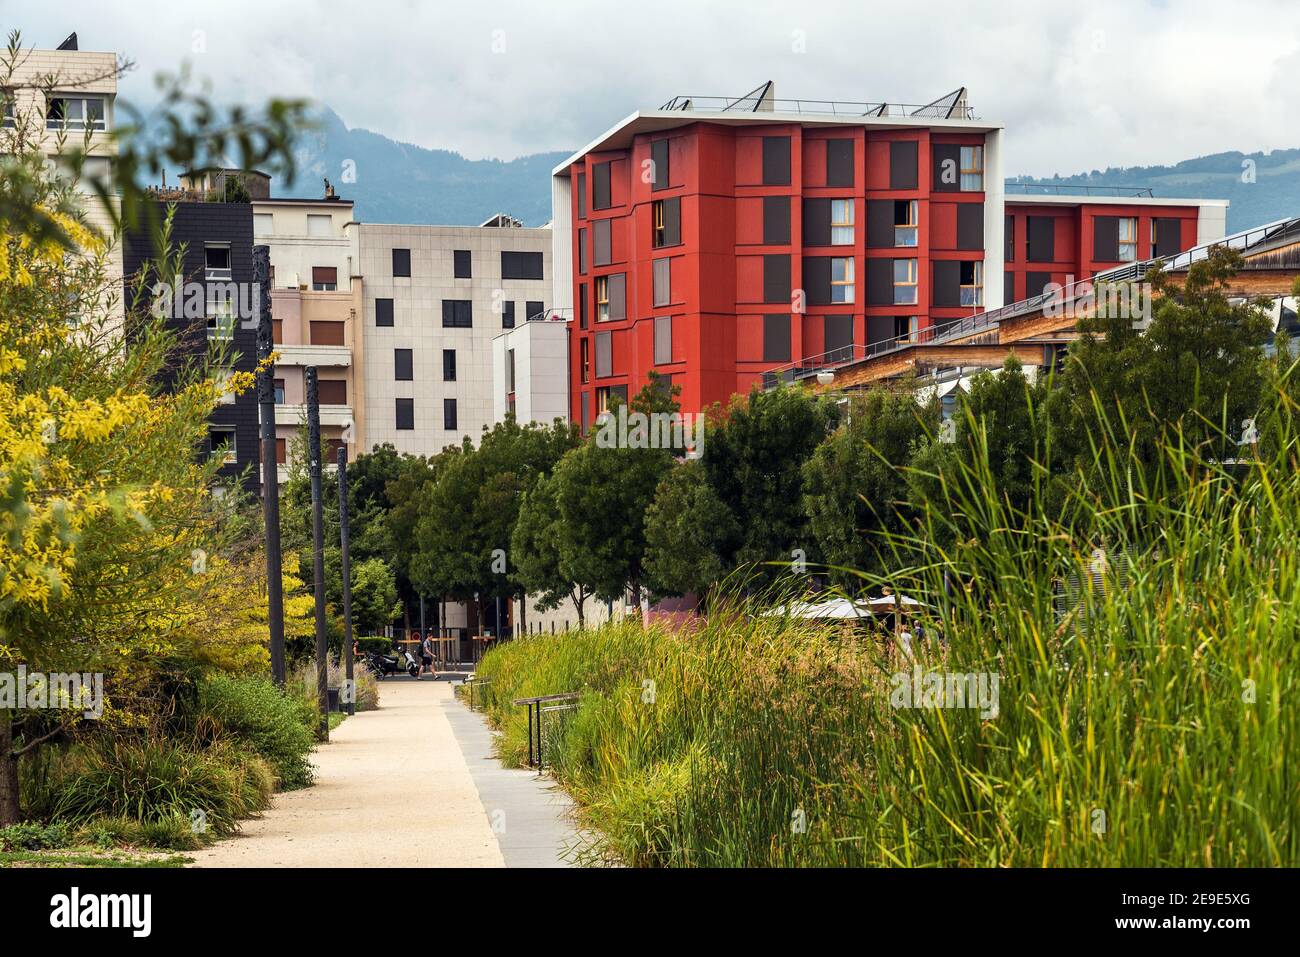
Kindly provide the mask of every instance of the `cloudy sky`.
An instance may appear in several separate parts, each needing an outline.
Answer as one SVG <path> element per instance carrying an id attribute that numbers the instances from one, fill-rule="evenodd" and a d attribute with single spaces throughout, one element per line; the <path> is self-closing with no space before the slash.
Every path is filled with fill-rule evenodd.
<path id="1" fill-rule="evenodd" d="M 1300 5 L 1291 0 L 1189 0 L 940 2 L 657 0 L 450 3 L 409 0 L 226 0 L 193 4 L 176 0 L 99 0 L 83 3 L 0 0 L 0 25 L 21 30 L 26 45 L 50 47 L 76 29 L 83 49 L 118 51 L 137 65 L 120 90 L 138 103 L 149 103 L 155 73 L 177 70 L 186 59 L 222 99 L 254 103 L 271 96 L 304 96 L 329 105 L 349 124 L 419 145 L 455 149 L 474 159 L 579 147 L 632 111 L 657 107 L 675 94 L 739 95 L 772 78 L 780 98 L 926 102 L 964 84 L 978 115 L 1007 125 L 1006 173 L 1042 175 L 1170 161 L 1231 149 L 1247 151 L 1300 146 Z"/>

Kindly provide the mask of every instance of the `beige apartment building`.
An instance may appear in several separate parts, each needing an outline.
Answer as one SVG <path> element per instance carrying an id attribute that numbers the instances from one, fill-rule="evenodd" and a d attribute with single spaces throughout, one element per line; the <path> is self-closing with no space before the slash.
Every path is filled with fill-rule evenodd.
<path id="1" fill-rule="evenodd" d="M 270 247 L 274 339 L 278 357 L 275 374 L 277 455 L 281 483 L 287 478 L 294 436 L 306 419 L 305 369 L 316 365 L 318 374 L 323 461 L 333 464 L 339 444 L 346 446 L 349 460 L 370 449 L 366 435 L 366 394 L 363 374 L 366 347 L 359 318 L 363 311 L 363 281 L 356 268 L 356 226 L 352 201 L 336 197 L 330 189 L 322 199 L 271 198 L 268 190 L 265 198 L 253 197 L 254 244 Z"/>
<path id="2" fill-rule="evenodd" d="M 111 296 L 110 309 L 119 319 L 123 314 L 121 298 L 122 252 L 120 238 L 113 235 L 113 216 L 99 204 L 86 184 L 89 180 L 112 176 L 112 158 L 117 155 L 116 145 L 110 134 L 115 128 L 115 106 L 119 62 L 116 53 L 79 50 L 76 33 L 69 36 L 56 50 L 22 49 L 6 75 L 0 76 L 0 96 L 3 100 L 2 124 L 4 137 L 31 136 L 46 154 L 49 167 L 55 175 L 68 175 L 67 163 L 59 155 L 70 150 L 84 149 L 88 156 L 78 186 L 86 195 L 86 220 L 110 238 L 108 286 L 105 295 Z"/>
<path id="3" fill-rule="evenodd" d="M 504 331 L 522 326 L 530 316 L 544 315 L 551 302 L 551 236 L 549 228 L 525 228 L 509 217 L 498 215 L 478 227 L 363 224 L 357 225 L 359 273 L 365 277 L 362 388 L 365 398 L 365 438 L 369 448 L 389 442 L 399 451 L 429 456 L 467 436 L 474 440 L 494 422 L 493 340 Z"/>

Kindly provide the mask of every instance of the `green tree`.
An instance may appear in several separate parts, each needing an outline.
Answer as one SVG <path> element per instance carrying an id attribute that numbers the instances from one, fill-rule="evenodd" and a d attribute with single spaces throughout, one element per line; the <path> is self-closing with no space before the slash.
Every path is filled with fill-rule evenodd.
<path id="1" fill-rule="evenodd" d="M 648 586 L 653 594 L 679 596 L 693 593 L 705 599 L 710 588 L 728 573 L 721 557 L 728 545 L 741 539 L 741 530 L 736 519 L 719 499 L 709 484 L 703 463 L 694 459 L 670 469 L 661 481 L 646 512 L 645 529 L 647 545 L 645 566 Z"/>
<path id="2" fill-rule="evenodd" d="M 804 488 L 803 502 L 812 534 L 834 580 L 847 585 L 857 579 L 839 568 L 878 572 L 886 563 L 879 552 L 878 531 L 898 532 L 910 515 L 906 470 L 914 452 L 938 426 L 938 403 L 918 404 L 911 388 L 893 392 L 878 389 L 851 399 L 846 421 L 819 446 L 803 466 Z"/>
<path id="3" fill-rule="evenodd" d="M 543 475 L 523 497 L 518 517 L 511 538 L 512 575 L 526 596 L 533 596 L 537 606 L 544 610 L 555 608 L 566 599 L 572 603 L 581 626 L 585 620 L 584 603 L 588 596 L 585 586 L 579 583 L 566 558 L 566 539 L 556 496 L 556 479 Z"/>

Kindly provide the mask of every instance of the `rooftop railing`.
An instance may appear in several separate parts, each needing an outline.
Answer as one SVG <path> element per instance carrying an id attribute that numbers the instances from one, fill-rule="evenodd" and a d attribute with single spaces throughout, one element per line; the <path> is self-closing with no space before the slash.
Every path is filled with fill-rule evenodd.
<path id="1" fill-rule="evenodd" d="M 708 113 L 759 113 L 770 112 L 801 115 L 846 118 L 869 117 L 896 117 L 973 120 L 977 119 L 972 108 L 947 104 L 917 104 L 789 99 L 772 99 L 761 102 L 752 95 L 738 98 L 727 97 L 686 95 L 674 97 L 659 108 L 665 111 L 686 111 Z"/>
<path id="2" fill-rule="evenodd" d="M 1153 190 L 1148 187 L 1142 187 L 1070 184 L 1007 182 L 1005 186 L 1005 192 L 1010 195 L 1090 195 L 1135 198 L 1154 198 Z"/>

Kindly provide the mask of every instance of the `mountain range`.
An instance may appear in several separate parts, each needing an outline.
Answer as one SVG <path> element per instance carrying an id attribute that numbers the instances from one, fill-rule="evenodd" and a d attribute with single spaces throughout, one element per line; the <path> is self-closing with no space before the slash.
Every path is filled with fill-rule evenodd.
<path id="1" fill-rule="evenodd" d="M 326 107 L 320 114 L 318 128 L 301 139 L 297 149 L 298 177 L 292 187 L 276 189 L 276 194 L 294 197 L 322 196 L 323 178 L 329 178 L 339 195 L 355 200 L 357 218 L 368 223 L 476 225 L 498 213 L 507 213 L 534 227 L 550 220 L 550 171 L 569 154 L 561 151 L 532 154 L 506 161 L 494 159 L 471 160 L 451 150 L 431 149 L 399 142 L 369 130 L 348 127 L 336 113 Z M 1117 167 L 1077 174 L 1042 177 L 1014 176 L 1009 181 L 1039 185 L 1148 187 L 1159 197 L 1229 199 L 1228 232 L 1235 232 L 1300 213 L 1300 148 L 1261 153 L 1222 152 L 1163 166 Z"/>

